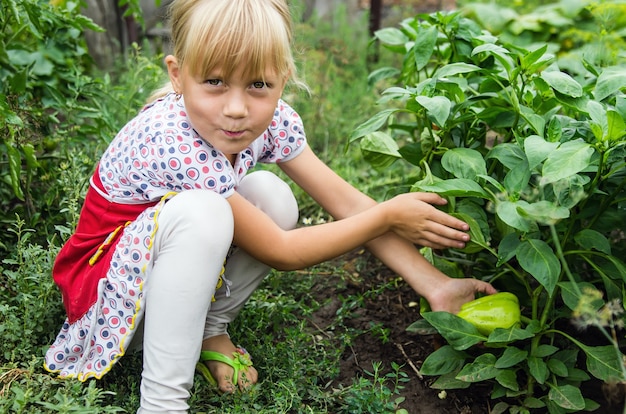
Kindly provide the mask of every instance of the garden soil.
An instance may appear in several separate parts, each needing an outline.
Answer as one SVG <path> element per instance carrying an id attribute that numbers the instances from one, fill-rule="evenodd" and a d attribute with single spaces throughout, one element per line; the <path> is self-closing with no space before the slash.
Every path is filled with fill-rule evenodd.
<path id="1" fill-rule="evenodd" d="M 325 328 L 333 323 L 341 306 L 340 297 L 364 297 L 363 303 L 343 322 L 346 327 L 364 331 L 370 330 L 372 324 L 380 324 L 389 331 L 385 339 L 379 334 L 368 332 L 361 335 L 347 348 L 342 357 L 339 377 L 335 380 L 334 385 L 350 386 L 357 377 L 373 378 L 366 372 L 372 372 L 373 363 L 382 362 L 381 368 L 384 374 L 392 371 L 392 362 L 401 365 L 408 378 L 398 396 L 406 398 L 400 407 L 406 409 L 409 414 L 488 414 L 495 404 L 489 397 L 490 389 L 488 385 L 475 384 L 464 390 L 447 390 L 445 394 L 430 387 L 436 378 L 421 375 L 419 370 L 426 357 L 436 349 L 446 343 L 439 335 L 420 335 L 408 332 L 406 328 L 420 318 L 419 309 L 419 296 L 397 276 L 365 251 L 355 251 L 334 262 L 336 273 L 331 272 L 318 280 L 323 281 L 310 293 L 325 305 L 312 315 L 310 322 L 312 329 L 318 331 L 320 335 L 327 335 Z M 617 414 L 623 412 L 623 391 L 589 380 L 584 395 L 601 404 L 601 408 L 594 412 L 603 414 Z M 328 301 L 328 289 L 336 289 L 333 298 Z M 385 289 L 379 288 L 396 280 L 397 284 Z"/>

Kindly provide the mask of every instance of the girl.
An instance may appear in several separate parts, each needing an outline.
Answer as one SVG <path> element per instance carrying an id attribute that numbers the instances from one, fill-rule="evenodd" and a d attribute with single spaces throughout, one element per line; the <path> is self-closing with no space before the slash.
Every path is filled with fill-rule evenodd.
<path id="1" fill-rule="evenodd" d="M 143 346 L 140 413 L 185 412 L 197 362 L 200 372 L 225 392 L 257 382 L 258 375 L 245 351 L 233 344 L 226 329 L 270 269 L 299 269 L 331 259 L 363 244 L 428 300 L 433 309 L 455 312 L 478 292 L 495 293 L 493 286 L 473 279 L 450 279 L 428 263 L 413 244 L 438 248 L 462 248 L 468 240 L 468 225 L 434 208 L 446 202 L 436 194 L 408 193 L 378 204 L 348 184 L 318 159 L 307 145 L 299 115 L 280 98 L 288 79 L 298 83 L 291 51 L 291 22 L 285 0 L 175 0 L 171 7 L 173 55 L 165 57 L 170 83 L 119 132 L 100 160 L 93 175 L 75 234 L 69 239 L 56 260 L 53 275 L 62 292 L 67 318 L 56 340 L 46 354 L 46 368 L 64 377 L 99 378 L 132 346 Z M 299 210 L 288 184 L 266 170 L 246 174 L 258 162 L 275 163 L 337 220 L 330 223 L 295 229 Z"/>

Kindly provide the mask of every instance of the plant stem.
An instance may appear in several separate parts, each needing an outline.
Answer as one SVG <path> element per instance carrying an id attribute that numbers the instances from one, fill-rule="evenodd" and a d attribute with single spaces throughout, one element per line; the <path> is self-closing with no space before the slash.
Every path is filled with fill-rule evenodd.
<path id="1" fill-rule="evenodd" d="M 559 237 L 555 227 L 553 224 L 549 225 L 553 241 L 557 251 L 557 255 L 562 265 L 562 269 L 572 284 L 574 290 L 575 290 L 579 297 L 583 295 L 579 288 L 577 282 L 572 275 L 567 262 L 564 255 Z"/>

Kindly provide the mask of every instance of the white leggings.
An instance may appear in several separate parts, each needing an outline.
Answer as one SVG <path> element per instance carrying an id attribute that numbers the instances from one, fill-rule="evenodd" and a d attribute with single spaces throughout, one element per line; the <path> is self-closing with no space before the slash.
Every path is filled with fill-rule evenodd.
<path id="1" fill-rule="evenodd" d="M 194 377 L 195 365 L 199 358 L 203 339 L 226 333 L 228 324 L 232 322 L 270 268 L 236 247 L 227 261 L 223 287 L 215 290 L 223 263 L 231 247 L 234 222 L 230 205 L 223 197 L 211 191 L 201 190 L 188 190 L 180 193 L 167 202 L 160 213 L 153 248 L 152 269 L 145 285 L 145 314 L 143 322 L 143 335 L 139 331 L 133 342 L 143 342 L 143 368 L 141 386 L 141 407 L 137 413 L 186 413 L 189 407 L 187 402 Z M 295 228 L 298 216 L 298 206 L 289 186 L 275 175 L 265 170 L 246 175 L 236 191 L 262 210 L 284 229 Z"/>

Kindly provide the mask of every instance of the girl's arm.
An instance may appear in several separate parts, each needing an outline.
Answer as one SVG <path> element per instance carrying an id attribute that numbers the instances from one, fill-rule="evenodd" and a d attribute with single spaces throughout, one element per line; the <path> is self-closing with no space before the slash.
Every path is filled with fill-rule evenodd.
<path id="1" fill-rule="evenodd" d="M 285 230 L 279 227 L 275 222 L 242 196 L 236 192 L 227 199 L 231 207 L 234 218 L 234 244 L 242 248 L 259 260 L 275 268 L 282 270 L 301 269 L 336 257 L 389 232 L 400 232 L 414 242 L 440 246 L 455 244 L 464 245 L 459 242 L 450 240 L 443 236 L 432 237 L 426 229 L 436 230 L 438 226 L 444 228 L 446 227 L 423 218 L 428 214 L 424 207 L 435 209 L 423 202 L 417 194 L 400 196 L 380 204 L 375 203 L 342 219 L 321 225 Z M 429 238 L 437 239 L 437 242 L 429 242 Z M 465 233 L 454 230 L 448 230 L 463 234 Z M 442 215 L 446 214 L 436 211 Z"/>
<path id="2" fill-rule="evenodd" d="M 368 249 L 391 269 L 402 277 L 419 294 L 427 299 L 433 310 L 448 310 L 454 312 L 458 311 L 462 303 L 474 298 L 475 293 L 480 292 L 490 294 L 497 292 L 490 284 L 473 279 L 453 279 L 442 273 L 423 257 L 412 243 L 435 248 L 464 247 L 464 243 L 470 239 L 464 231 L 469 230 L 468 225 L 438 210 L 430 204 L 445 205 L 445 200 L 434 194 L 412 193 L 419 201 L 417 207 L 407 203 L 406 208 L 415 208 L 419 210 L 419 216 L 415 222 L 405 222 L 407 229 L 395 229 L 365 243 Z M 281 166 L 287 174 L 335 218 L 339 220 L 356 215 L 378 205 L 375 201 L 356 189 L 340 177 L 314 155 L 309 148 L 304 153 Z"/>
<path id="3" fill-rule="evenodd" d="M 229 197 L 235 220 L 235 230 L 234 243 L 261 261 L 278 269 L 292 269 L 303 268 L 336 257 L 364 244 L 388 266 L 400 275 L 420 294 L 426 297 L 434 310 L 444 310 L 457 311 L 461 304 L 473 298 L 475 292 L 495 293 L 494 289 L 488 284 L 472 279 L 451 279 L 439 271 L 420 255 L 413 243 L 436 248 L 463 247 L 468 238 L 466 224 L 436 209 L 430 204 L 444 204 L 445 200 L 434 194 L 414 193 L 404 194 L 379 204 L 347 183 L 322 162 L 307 148 L 302 154 L 290 161 L 280 164 L 283 170 L 337 220 L 331 223 L 285 231 L 281 229 L 268 217 L 238 194 Z"/>

